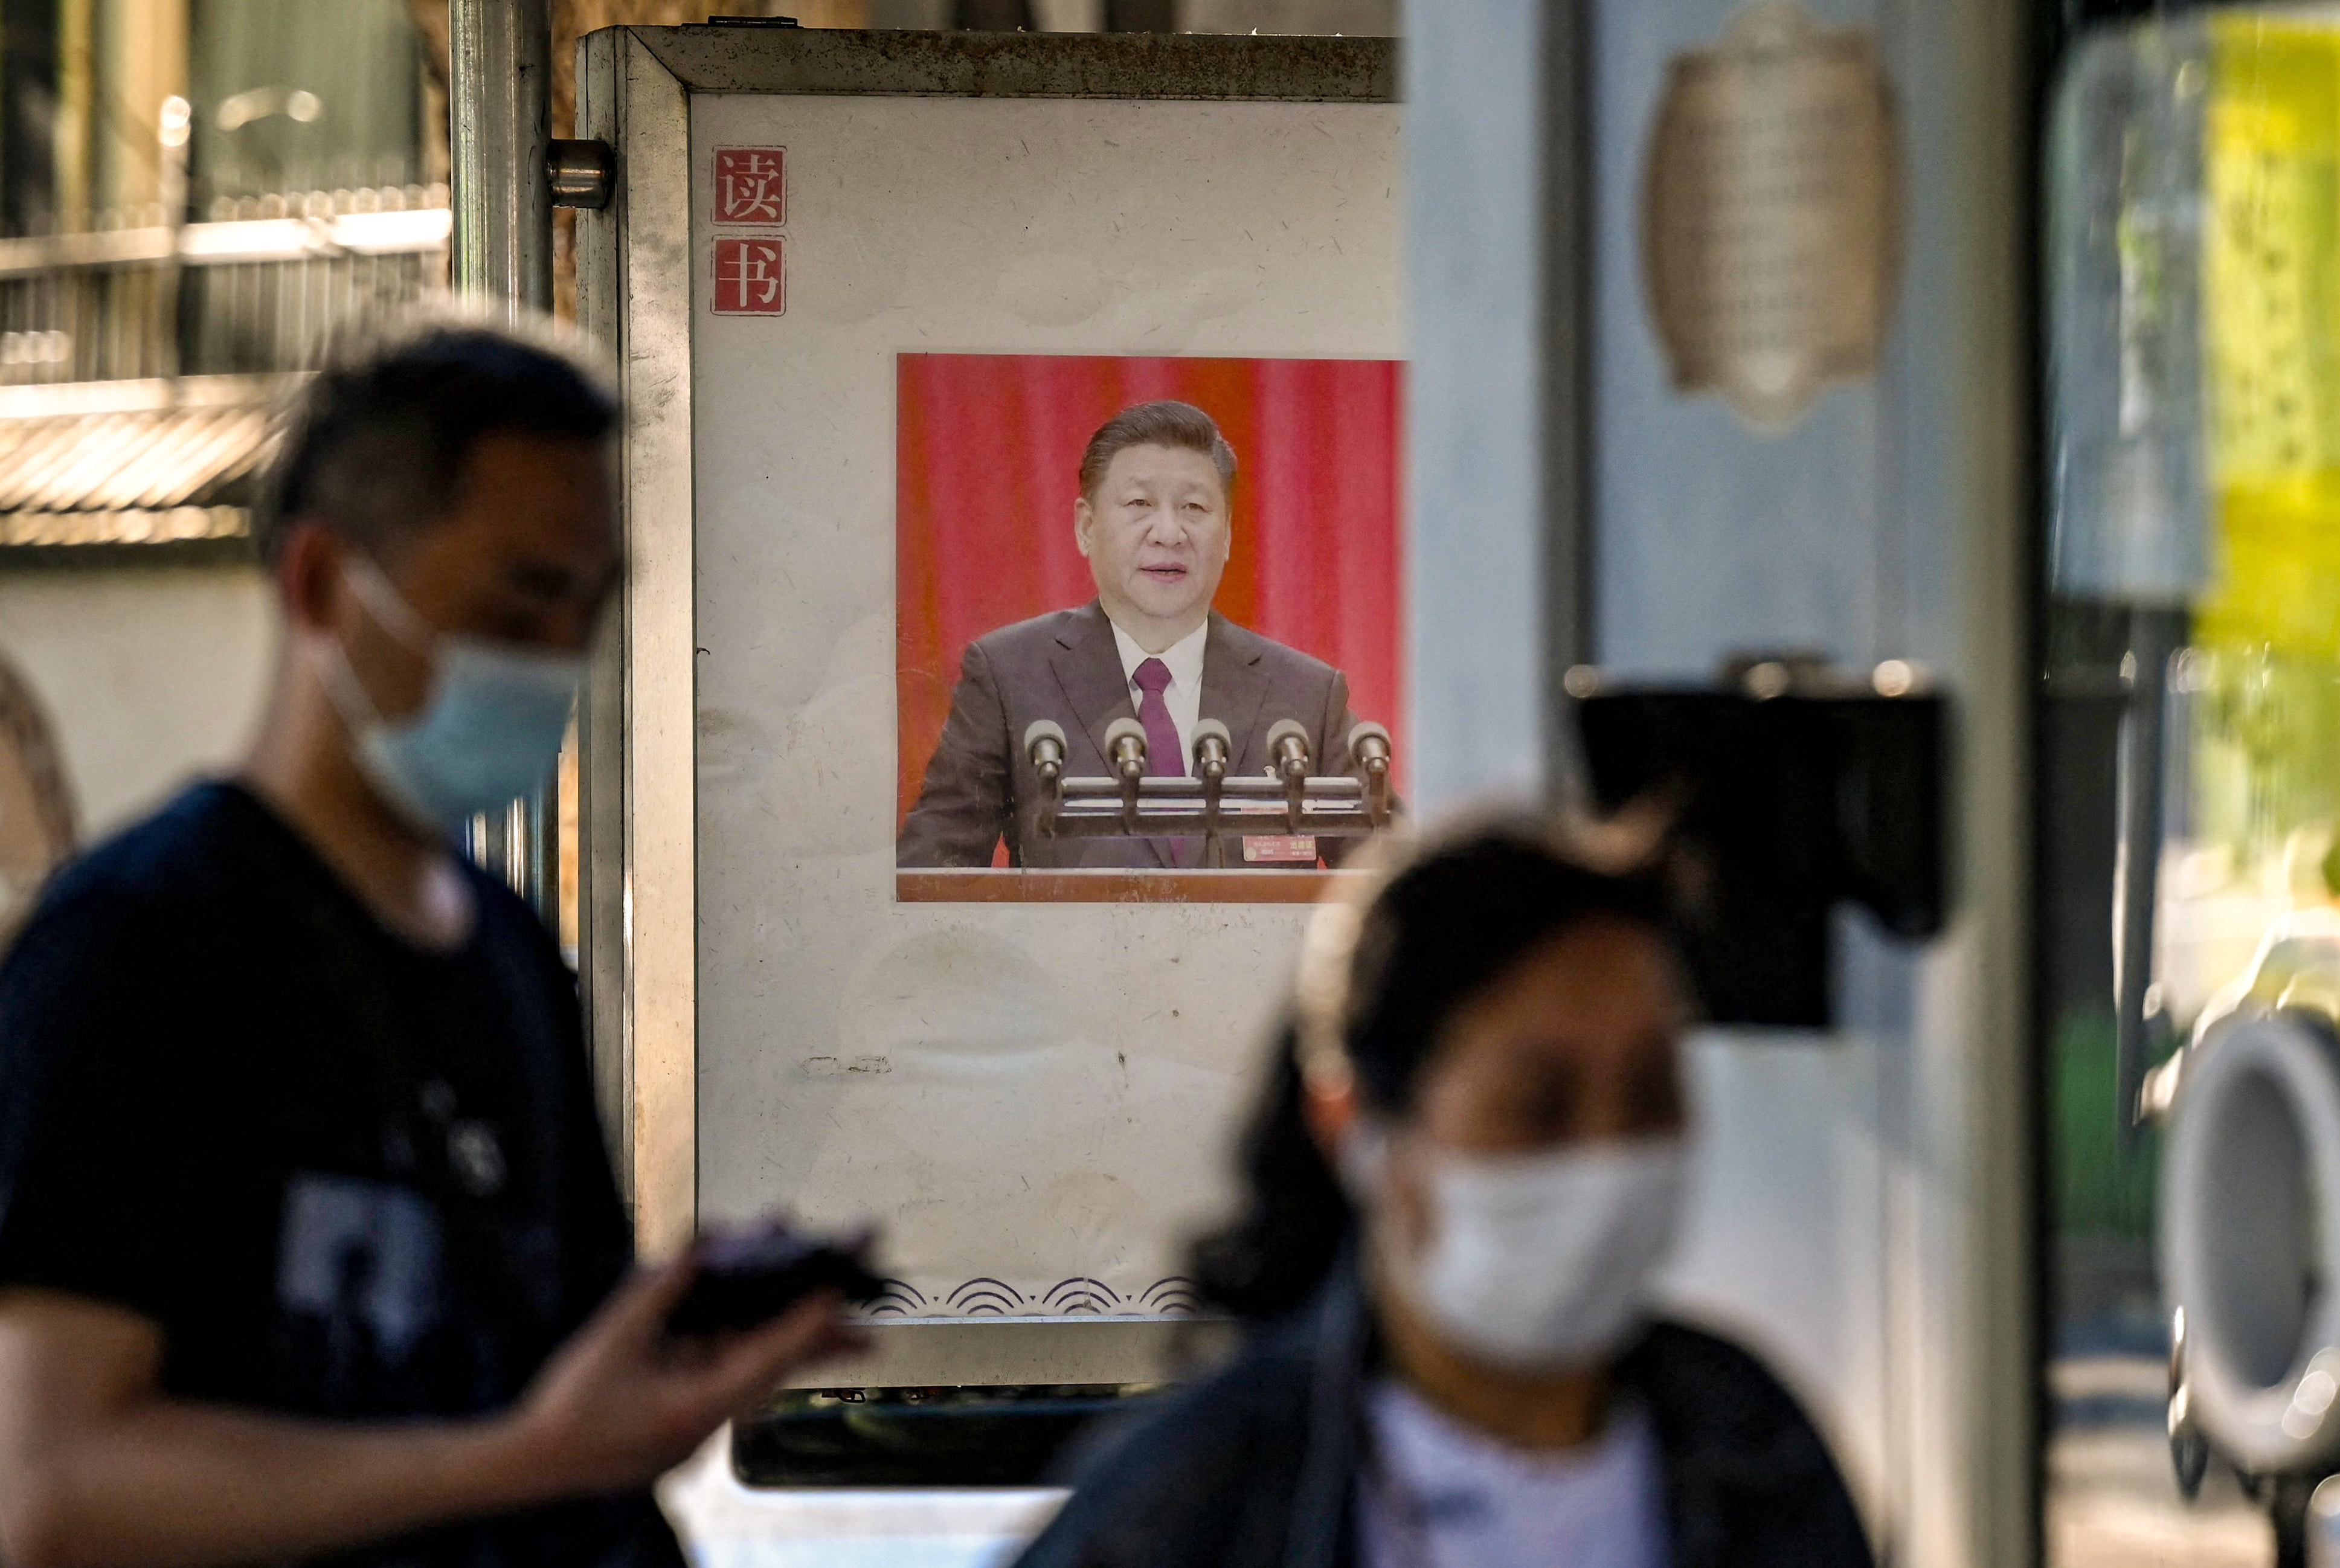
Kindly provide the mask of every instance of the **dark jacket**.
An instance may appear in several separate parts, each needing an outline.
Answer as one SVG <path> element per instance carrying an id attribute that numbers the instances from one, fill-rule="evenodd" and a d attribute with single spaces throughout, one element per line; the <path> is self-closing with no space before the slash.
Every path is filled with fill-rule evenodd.
<path id="1" fill-rule="evenodd" d="M 1004 836 L 1011 863 L 1022 867 L 1165 867 L 1162 839 L 1115 838 L 1045 839 L 1036 830 L 1040 783 L 1022 744 L 1026 729 L 1037 719 L 1056 721 L 1066 736 L 1066 775 L 1108 777 L 1103 735 L 1115 719 L 1135 715 L 1110 621 L 1094 600 L 1079 609 L 1055 611 L 992 631 L 967 644 L 950 714 L 897 841 L 897 865 L 905 868 L 991 866 L 995 847 Z M 1313 769 L 1322 774 L 1347 769 L 1347 738 L 1357 719 L 1348 711 L 1348 685 L 1341 672 L 1321 660 L 1239 627 L 1214 611 L 1206 636 L 1199 716 L 1224 721 L 1234 739 L 1233 772 L 1260 772 L 1269 765 L 1264 734 L 1280 719 L 1294 719 L 1309 731 Z"/>
<path id="2" fill-rule="evenodd" d="M 1258 1334 L 1233 1361 L 1155 1414 L 1108 1437 L 1076 1474 L 1075 1494 L 1017 1568 L 1351 1568 L 1358 1559 L 1354 1502 L 1372 1335 L 1360 1291 L 1344 1274 L 1308 1308 Z M 1792 1398 L 1752 1356 L 1720 1339 L 1680 1325 L 1659 1325 L 1620 1364 L 1620 1382 L 1650 1410 L 1663 1463 L 1671 1568 L 1870 1568 L 1872 1558 L 1861 1523 L 1824 1444 Z"/>

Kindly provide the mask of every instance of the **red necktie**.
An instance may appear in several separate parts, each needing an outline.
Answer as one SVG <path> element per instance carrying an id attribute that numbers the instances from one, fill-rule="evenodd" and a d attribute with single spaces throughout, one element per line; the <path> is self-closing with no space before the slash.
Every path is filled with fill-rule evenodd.
<path id="1" fill-rule="evenodd" d="M 1183 777 L 1190 770 L 1163 694 L 1173 677 L 1161 659 L 1148 657 L 1137 666 L 1131 678 L 1143 694 L 1135 713 L 1147 736 L 1147 774 L 1155 777 Z M 1158 850 L 1171 866 L 1182 867 L 1189 863 L 1188 845 L 1179 839 L 1155 839 Z"/>
<path id="2" fill-rule="evenodd" d="M 1135 713 L 1147 736 L 1147 775 L 1158 777 L 1181 777 L 1189 771 L 1176 729 L 1163 695 L 1173 677 L 1165 665 L 1159 658 L 1147 658 L 1137 666 L 1132 679 L 1143 694 Z"/>

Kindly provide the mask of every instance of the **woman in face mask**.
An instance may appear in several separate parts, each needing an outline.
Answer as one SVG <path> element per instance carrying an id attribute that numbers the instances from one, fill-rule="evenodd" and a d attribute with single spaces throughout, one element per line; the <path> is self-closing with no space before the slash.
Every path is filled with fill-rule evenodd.
<path id="1" fill-rule="evenodd" d="M 1250 1325 L 1234 1360 L 1094 1453 L 1066 1510 L 1023 1559 L 1023 1568 L 1209 1564 L 1220 1568 L 1868 1568 L 1864 1532 L 1825 1445 L 1790 1396 L 1746 1351 L 1650 1315 L 1647 1285 L 1673 1239 L 1681 1188 L 1684 1110 L 1677 1048 L 1688 1003 L 1653 879 L 1595 869 L 1599 857 L 1542 830 L 1497 827 L 1437 844 L 1380 878 L 1368 898 L 1321 909 L 1304 946 L 1295 1009 L 1242 1154 L 1249 1197 L 1237 1220 L 1197 1246 L 1193 1273 L 1205 1295 Z"/>

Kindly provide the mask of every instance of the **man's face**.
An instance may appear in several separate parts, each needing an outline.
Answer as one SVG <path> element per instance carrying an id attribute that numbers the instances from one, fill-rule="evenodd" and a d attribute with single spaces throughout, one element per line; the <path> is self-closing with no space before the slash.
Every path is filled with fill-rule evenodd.
<path id="1" fill-rule="evenodd" d="M 433 629 L 550 650 L 575 651 L 585 648 L 620 568 L 613 487 L 605 447 L 585 441 L 501 433 L 482 437 L 471 448 L 453 503 L 443 518 L 421 531 L 384 569 L 407 605 Z M 381 625 L 353 593 L 343 593 L 333 615 L 343 645 L 384 717 L 398 718 L 419 708 L 429 694 L 431 660 Z"/>
<path id="2" fill-rule="evenodd" d="M 1128 447 L 1114 456 L 1095 495 L 1076 503 L 1076 533 L 1079 550 L 1089 561 L 1101 602 L 1118 625 L 1155 653 L 1204 623 L 1231 552 L 1231 529 L 1225 489 L 1210 456 L 1190 450 L 1148 444 Z"/>

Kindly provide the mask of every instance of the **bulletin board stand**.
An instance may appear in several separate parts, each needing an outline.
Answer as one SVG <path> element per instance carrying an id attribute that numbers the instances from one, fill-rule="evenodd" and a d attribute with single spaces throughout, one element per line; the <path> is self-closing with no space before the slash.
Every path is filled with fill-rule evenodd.
<path id="1" fill-rule="evenodd" d="M 1292 103 L 1393 104 L 1398 95 L 1395 46 L 1383 39 L 876 33 L 714 25 L 603 30 L 580 43 L 577 135 L 613 148 L 617 175 L 608 206 L 579 213 L 576 233 L 579 321 L 618 365 L 627 410 L 620 478 L 629 570 L 581 707 L 580 968 L 597 1094 L 644 1255 L 669 1254 L 688 1243 L 698 1223 L 699 769 L 696 731 L 693 358 L 692 96 L 702 94 L 994 98 L 1248 100 Z M 1146 1376 L 1173 1323 L 939 1325 L 885 1352 L 876 1382 L 1108 1382 Z"/>

